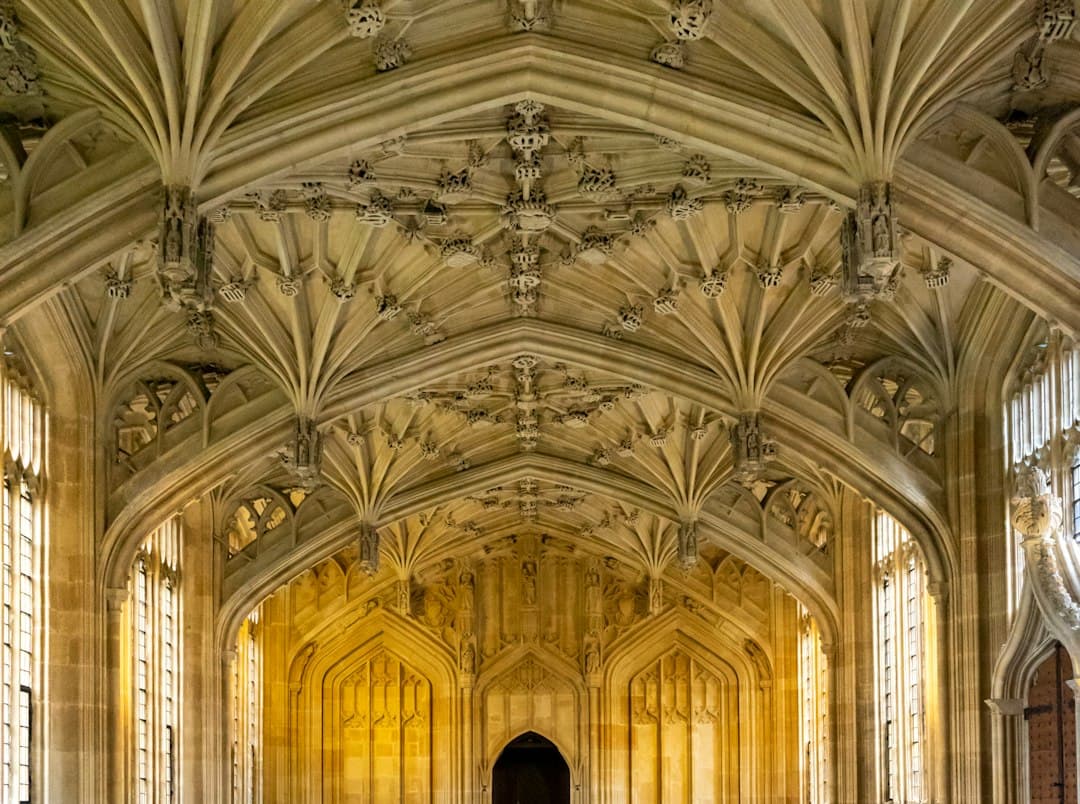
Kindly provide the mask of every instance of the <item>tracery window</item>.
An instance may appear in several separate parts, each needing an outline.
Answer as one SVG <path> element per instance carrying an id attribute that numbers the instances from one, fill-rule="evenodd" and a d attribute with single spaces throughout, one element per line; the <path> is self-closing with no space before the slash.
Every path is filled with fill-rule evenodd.
<path id="1" fill-rule="evenodd" d="M 44 410 L 24 380 L 10 367 L 0 363 L 0 446 L 3 454 L 2 501 L 0 508 L 0 591 L 2 607 L 0 661 L 0 794 L 3 802 L 31 802 L 32 796 L 33 703 L 36 671 L 35 655 L 38 549 L 42 535 L 42 503 L 40 495 L 45 421 Z"/>
<path id="2" fill-rule="evenodd" d="M 802 775 L 802 804 L 823 804 L 829 800 L 828 783 L 828 689 L 827 666 L 821 645 L 819 628 L 809 613 L 800 607 L 799 656 L 800 710 L 800 742 L 802 749 L 800 764 Z"/>
<path id="3" fill-rule="evenodd" d="M 1067 500 L 1072 515 L 1066 523 L 1074 537 L 1080 537 L 1080 476 L 1076 473 L 1080 464 L 1080 382 L 1080 349 L 1067 338 L 1055 333 L 1039 339 L 1024 355 L 1022 368 L 1017 368 L 1017 380 L 1008 395 L 1009 405 L 1007 428 L 1010 467 L 1014 469 L 1024 464 L 1038 466 L 1050 473 L 1051 483 Z"/>
<path id="4" fill-rule="evenodd" d="M 874 529 L 875 629 L 878 714 L 883 801 L 892 802 L 921 802 L 927 800 L 926 767 L 925 683 L 926 679 L 926 620 L 927 602 L 925 565 L 918 547 L 911 535 L 886 513 L 878 511 Z"/>
<path id="5" fill-rule="evenodd" d="M 179 630 L 178 559 L 180 524 L 178 519 L 171 519 L 155 530 L 145 542 L 134 562 L 132 582 L 133 682 L 134 786 L 136 804 L 169 804 L 175 800 L 177 767 L 179 690 L 178 685 Z"/>
<path id="6" fill-rule="evenodd" d="M 261 799 L 260 795 L 261 675 L 261 654 L 258 637 L 259 611 L 255 610 L 242 624 L 237 640 L 236 658 L 233 664 L 233 707 L 232 778 L 233 804 L 257 804 Z"/>

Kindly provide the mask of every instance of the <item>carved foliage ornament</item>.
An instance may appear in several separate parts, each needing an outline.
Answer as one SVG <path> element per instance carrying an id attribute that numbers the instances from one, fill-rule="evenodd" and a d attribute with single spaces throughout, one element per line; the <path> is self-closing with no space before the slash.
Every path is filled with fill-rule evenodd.
<path id="1" fill-rule="evenodd" d="M 685 55 L 683 45 L 681 41 L 662 42 L 654 48 L 651 54 L 651 59 L 658 64 L 673 69 L 682 69 L 685 65 Z"/>
<path id="2" fill-rule="evenodd" d="M 548 0 L 508 0 L 510 17 L 512 28 L 517 31 L 526 32 L 534 31 L 550 24 L 550 11 L 548 7 Z"/>
<path id="3" fill-rule="evenodd" d="M 412 49 L 404 39 L 394 39 L 382 36 L 376 43 L 374 50 L 375 67 L 378 72 L 385 72 L 395 69 L 405 64 L 412 55 Z"/>
<path id="4" fill-rule="evenodd" d="M 1039 30 L 1039 39 L 1045 42 L 1057 41 L 1071 37 L 1075 29 L 1077 21 L 1077 13 L 1075 0 L 1041 0 L 1036 19 Z"/>
<path id="5" fill-rule="evenodd" d="M 1012 522 L 1015 529 L 1024 537 L 1023 544 L 1030 568 L 1042 593 L 1041 597 L 1070 630 L 1080 631 L 1080 609 L 1061 571 L 1055 543 L 1060 535 L 1063 514 L 1061 500 L 1051 490 L 1045 473 L 1037 466 L 1023 465 L 1017 469 L 1011 502 L 1013 507 Z"/>
<path id="6" fill-rule="evenodd" d="M 671 5 L 669 20 L 671 28 L 676 37 L 681 40 L 699 40 L 705 35 L 706 27 L 712 11 L 712 0 L 674 0 Z"/>
<path id="7" fill-rule="evenodd" d="M 345 0 L 346 19 L 352 36 L 363 39 L 369 38 L 382 31 L 386 21 L 385 16 L 378 2 L 374 0 Z"/>
<path id="8" fill-rule="evenodd" d="M 19 36 L 19 22 L 15 12 L 14 3 L 9 1 L 0 3 L 0 94 L 11 96 L 37 95 L 41 92 L 37 84 L 40 74 L 35 51 Z"/>
<path id="9" fill-rule="evenodd" d="M 1047 538 L 1060 529 L 1063 519 L 1061 499 L 1052 494 L 1046 475 L 1040 467 L 1024 464 L 1017 470 L 1014 482 L 1014 489 L 1011 501 L 1013 506 L 1012 523 L 1017 532 L 1026 538 Z"/>

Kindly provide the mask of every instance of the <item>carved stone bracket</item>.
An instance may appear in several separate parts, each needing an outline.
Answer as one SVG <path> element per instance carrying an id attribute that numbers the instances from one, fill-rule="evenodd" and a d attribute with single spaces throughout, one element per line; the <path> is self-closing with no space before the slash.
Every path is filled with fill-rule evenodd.
<path id="1" fill-rule="evenodd" d="M 888 296 L 893 292 L 900 265 L 900 252 L 896 218 L 893 207 L 890 184 L 883 182 L 871 182 L 860 187 L 856 208 L 848 213 L 841 230 L 842 252 L 842 289 L 844 297 L 848 302 L 865 304 L 871 300 Z"/>
<path id="2" fill-rule="evenodd" d="M 775 444 L 763 436 L 760 419 L 760 414 L 756 411 L 748 411 L 741 414 L 730 432 L 733 461 L 733 476 L 736 481 L 742 483 L 752 483 L 761 477 L 767 465 L 775 456 Z"/>
<path id="3" fill-rule="evenodd" d="M 690 521 L 681 523 L 678 530 L 677 553 L 677 561 L 680 568 L 684 571 L 688 572 L 694 568 L 698 561 L 698 542 L 695 522 Z"/>
<path id="4" fill-rule="evenodd" d="M 1063 514 L 1061 499 L 1052 493 L 1045 472 L 1037 466 L 1023 465 L 1017 471 L 1014 485 L 1012 523 L 1016 531 L 1023 537 L 1022 544 L 1027 562 L 1029 582 L 1033 584 L 1035 598 L 1052 631 L 1070 647 L 1080 647 L 1080 605 L 1073 590 L 1061 570 L 1059 555 Z"/>
<path id="5" fill-rule="evenodd" d="M 315 421 L 304 416 L 297 416 L 293 440 L 282 457 L 282 461 L 303 488 L 310 491 L 318 486 L 321 476 L 321 470 L 323 435 L 318 429 Z"/>
<path id="6" fill-rule="evenodd" d="M 372 576 L 378 573 L 380 565 L 380 542 L 378 530 L 371 523 L 363 522 L 359 525 L 358 541 L 359 553 L 358 566 L 367 576 Z"/>
<path id="7" fill-rule="evenodd" d="M 201 348 L 213 348 L 219 343 L 214 328 L 213 310 L 214 292 L 212 281 L 215 234 L 213 225 L 206 216 L 198 215 L 192 188 L 181 186 L 166 186 L 159 229 L 157 276 L 164 304 L 170 309 L 187 314 L 187 326 Z"/>

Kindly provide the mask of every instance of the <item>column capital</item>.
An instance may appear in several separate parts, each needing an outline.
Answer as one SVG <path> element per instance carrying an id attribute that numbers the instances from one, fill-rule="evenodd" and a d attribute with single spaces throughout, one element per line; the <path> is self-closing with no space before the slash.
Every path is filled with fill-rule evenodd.
<path id="1" fill-rule="evenodd" d="M 123 607 L 130 598 L 130 592 L 127 586 L 121 587 L 107 587 L 104 594 L 107 612 L 112 616 L 118 616 L 122 611 Z"/>
<path id="2" fill-rule="evenodd" d="M 1023 699 L 1015 698 L 988 698 L 983 701 L 994 713 L 1002 716 L 1017 717 L 1022 717 L 1024 713 L 1025 703 Z"/>
<path id="3" fill-rule="evenodd" d="M 927 585 L 927 592 L 930 597 L 940 604 L 945 602 L 947 598 L 949 590 L 949 582 L 942 580 L 932 580 Z"/>

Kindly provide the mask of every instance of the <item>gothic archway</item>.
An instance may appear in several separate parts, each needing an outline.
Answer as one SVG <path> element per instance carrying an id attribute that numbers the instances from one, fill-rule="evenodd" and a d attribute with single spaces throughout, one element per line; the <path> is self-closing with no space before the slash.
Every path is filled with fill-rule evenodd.
<path id="1" fill-rule="evenodd" d="M 494 766 L 492 776 L 492 804 L 570 804 L 570 769 L 558 748 L 549 740 L 534 732 L 526 732 L 513 740 L 504 748 Z"/>

